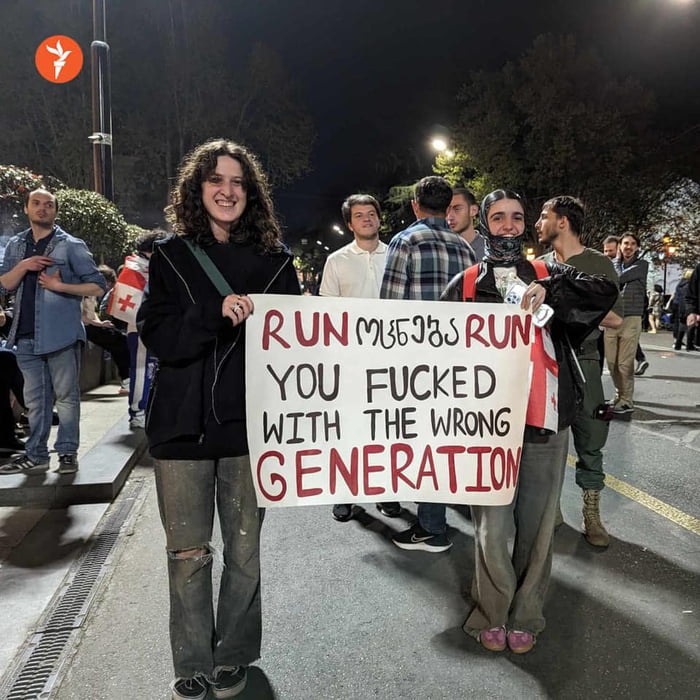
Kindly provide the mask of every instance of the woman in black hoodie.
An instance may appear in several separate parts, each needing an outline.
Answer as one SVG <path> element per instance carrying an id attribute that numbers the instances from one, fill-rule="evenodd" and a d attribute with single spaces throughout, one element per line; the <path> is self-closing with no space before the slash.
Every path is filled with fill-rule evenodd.
<path id="1" fill-rule="evenodd" d="M 245 687 L 247 665 L 259 658 L 261 632 L 259 539 L 262 511 L 258 511 L 250 470 L 246 430 L 244 356 L 245 321 L 254 309 L 248 293 L 300 294 L 292 256 L 283 244 L 263 174 L 254 156 L 230 140 L 212 140 L 200 146 L 184 159 L 166 214 L 176 234 L 157 244 L 150 262 L 149 288 L 137 317 L 144 345 L 160 360 L 147 408 L 146 429 L 151 455 L 156 458 L 156 481 L 160 511 L 166 534 L 170 588 L 170 636 L 176 678 L 171 685 L 172 698 L 205 698 L 210 687 L 216 698 L 234 697 Z M 216 616 L 213 611 L 211 534 L 216 503 L 222 532 L 224 564 Z M 205 272 L 205 265 L 213 264 L 215 271 Z M 204 265 L 196 256 L 206 256 Z"/>

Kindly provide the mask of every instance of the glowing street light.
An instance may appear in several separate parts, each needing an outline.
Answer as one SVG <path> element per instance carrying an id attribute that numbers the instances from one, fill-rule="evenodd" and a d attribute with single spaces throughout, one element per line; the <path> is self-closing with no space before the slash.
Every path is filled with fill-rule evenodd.
<path id="1" fill-rule="evenodd" d="M 432 139 L 431 144 L 434 150 L 441 152 L 447 151 L 447 143 L 444 139 L 437 137 Z"/>
<path id="2" fill-rule="evenodd" d="M 337 233 L 341 235 L 344 235 L 344 231 L 336 224 L 335 223 L 332 227 L 333 230 Z"/>

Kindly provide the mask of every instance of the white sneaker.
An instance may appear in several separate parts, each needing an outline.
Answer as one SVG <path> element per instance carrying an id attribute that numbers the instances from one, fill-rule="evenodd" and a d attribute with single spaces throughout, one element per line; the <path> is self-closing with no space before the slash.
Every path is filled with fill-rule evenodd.
<path id="1" fill-rule="evenodd" d="M 131 417 L 129 422 L 129 426 L 132 430 L 139 429 L 145 429 L 145 416 L 144 412 L 139 412 L 139 413 Z"/>
<path id="2" fill-rule="evenodd" d="M 118 390 L 118 395 L 128 395 L 130 388 L 130 379 L 128 378 L 121 381 L 120 386 Z"/>

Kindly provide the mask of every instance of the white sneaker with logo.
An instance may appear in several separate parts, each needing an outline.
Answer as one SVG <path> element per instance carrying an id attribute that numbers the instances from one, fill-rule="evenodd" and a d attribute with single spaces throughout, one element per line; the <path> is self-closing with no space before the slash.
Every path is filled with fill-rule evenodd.
<path id="1" fill-rule="evenodd" d="M 145 429 L 145 413 L 142 411 L 130 417 L 129 426 L 132 430 L 139 429 Z"/>

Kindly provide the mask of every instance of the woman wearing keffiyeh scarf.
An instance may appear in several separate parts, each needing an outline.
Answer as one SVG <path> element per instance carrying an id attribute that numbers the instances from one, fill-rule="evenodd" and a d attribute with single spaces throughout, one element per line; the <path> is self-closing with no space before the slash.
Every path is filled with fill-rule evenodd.
<path id="1" fill-rule="evenodd" d="M 580 273 L 566 265 L 541 261 L 530 262 L 521 254 L 525 236 L 525 210 L 520 196 L 508 190 L 496 190 L 483 199 L 480 209 L 479 230 L 486 240 L 485 260 L 454 278 L 442 296 L 446 300 L 502 303 L 509 287 L 519 279 L 525 286 L 521 307 L 536 313 L 544 302 L 553 309 L 553 315 L 543 328 L 536 328 L 532 346 L 530 378 L 530 393 L 516 495 L 512 504 L 505 506 L 471 506 L 475 531 L 476 565 L 471 594 L 473 606 L 463 628 L 489 650 L 502 651 L 508 646 L 513 653 L 527 653 L 534 646 L 536 637 L 544 628 L 543 606 L 551 572 L 552 542 L 568 447 L 568 427 L 573 420 L 578 402 L 580 381 L 572 349 L 599 323 L 615 302 L 617 292 L 613 282 Z M 515 530 L 515 538 L 512 556 L 508 548 L 508 540 Z"/>

